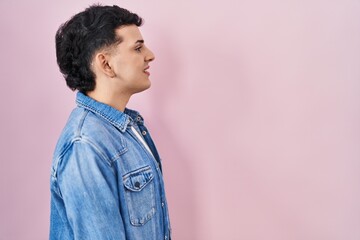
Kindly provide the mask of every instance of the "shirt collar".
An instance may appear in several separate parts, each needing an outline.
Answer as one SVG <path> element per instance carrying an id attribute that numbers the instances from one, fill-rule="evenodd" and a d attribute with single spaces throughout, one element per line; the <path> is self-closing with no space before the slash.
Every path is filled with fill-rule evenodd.
<path id="1" fill-rule="evenodd" d="M 135 122 L 137 126 L 138 125 L 142 125 L 144 124 L 144 120 L 142 116 L 141 116 L 139 112 L 136 111 L 131 109 L 125 108 L 124 113 L 128 115 L 129 117 L 130 115 L 130 118 L 131 122 Z"/>
<path id="2" fill-rule="evenodd" d="M 120 131 L 125 132 L 127 127 L 129 123 L 135 121 L 139 124 L 143 124 L 143 119 L 141 115 L 136 111 L 129 109 L 125 108 L 124 113 L 106 104 L 97 101 L 91 98 L 80 92 L 77 92 L 76 101 L 77 105 L 86 109 L 100 116 L 109 122 L 120 130 Z"/>

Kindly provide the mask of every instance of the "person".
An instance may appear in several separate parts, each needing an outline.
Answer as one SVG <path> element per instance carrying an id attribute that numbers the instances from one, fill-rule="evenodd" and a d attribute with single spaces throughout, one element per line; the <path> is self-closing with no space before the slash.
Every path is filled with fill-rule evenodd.
<path id="1" fill-rule="evenodd" d="M 107 240 L 134 239 L 149 240 L 170 239 L 171 231 L 160 157 L 142 117 L 137 111 L 125 108 L 132 95 L 148 89 L 151 85 L 149 67 L 155 56 L 146 45 L 139 29 L 143 21 L 138 15 L 118 6 L 92 5 L 74 16 L 60 27 L 56 33 L 56 52 L 57 62 L 69 88 L 77 91 L 76 96 L 77 105 L 70 115 L 56 145 L 52 162 L 50 182 L 51 197 L 50 240 L 86 239 Z"/>

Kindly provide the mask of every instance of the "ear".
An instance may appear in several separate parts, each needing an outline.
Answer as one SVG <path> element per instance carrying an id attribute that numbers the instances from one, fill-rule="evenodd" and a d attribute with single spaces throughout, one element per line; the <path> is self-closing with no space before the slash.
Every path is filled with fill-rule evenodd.
<path id="1" fill-rule="evenodd" d="M 94 59 L 94 64 L 95 64 L 97 69 L 101 71 L 101 72 L 109 77 L 115 77 L 115 75 L 116 75 L 114 71 L 111 67 L 109 63 L 110 57 L 110 55 L 105 53 L 99 52 L 101 53 L 97 53 Z"/>

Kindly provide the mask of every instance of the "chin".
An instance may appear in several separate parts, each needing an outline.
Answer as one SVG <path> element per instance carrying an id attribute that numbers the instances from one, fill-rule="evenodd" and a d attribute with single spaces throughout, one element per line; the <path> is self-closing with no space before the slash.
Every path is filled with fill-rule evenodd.
<path id="1" fill-rule="evenodd" d="M 141 86 L 140 87 L 136 89 L 134 93 L 137 93 L 142 92 L 150 88 L 151 87 L 151 83 L 149 80 L 148 84 Z"/>
<path id="2" fill-rule="evenodd" d="M 151 86 L 151 82 L 149 79 L 146 85 L 144 85 L 144 90 L 142 91 L 149 89 Z"/>

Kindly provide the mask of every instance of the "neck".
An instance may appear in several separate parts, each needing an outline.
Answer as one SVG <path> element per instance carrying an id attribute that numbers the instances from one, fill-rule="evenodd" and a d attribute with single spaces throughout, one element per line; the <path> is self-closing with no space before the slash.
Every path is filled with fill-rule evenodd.
<path id="1" fill-rule="evenodd" d="M 104 103 L 122 112 L 124 112 L 126 106 L 131 96 L 131 95 L 123 93 L 117 93 L 100 89 L 96 89 L 94 90 L 86 93 L 88 94 L 86 95 L 94 99 L 99 102 Z"/>

